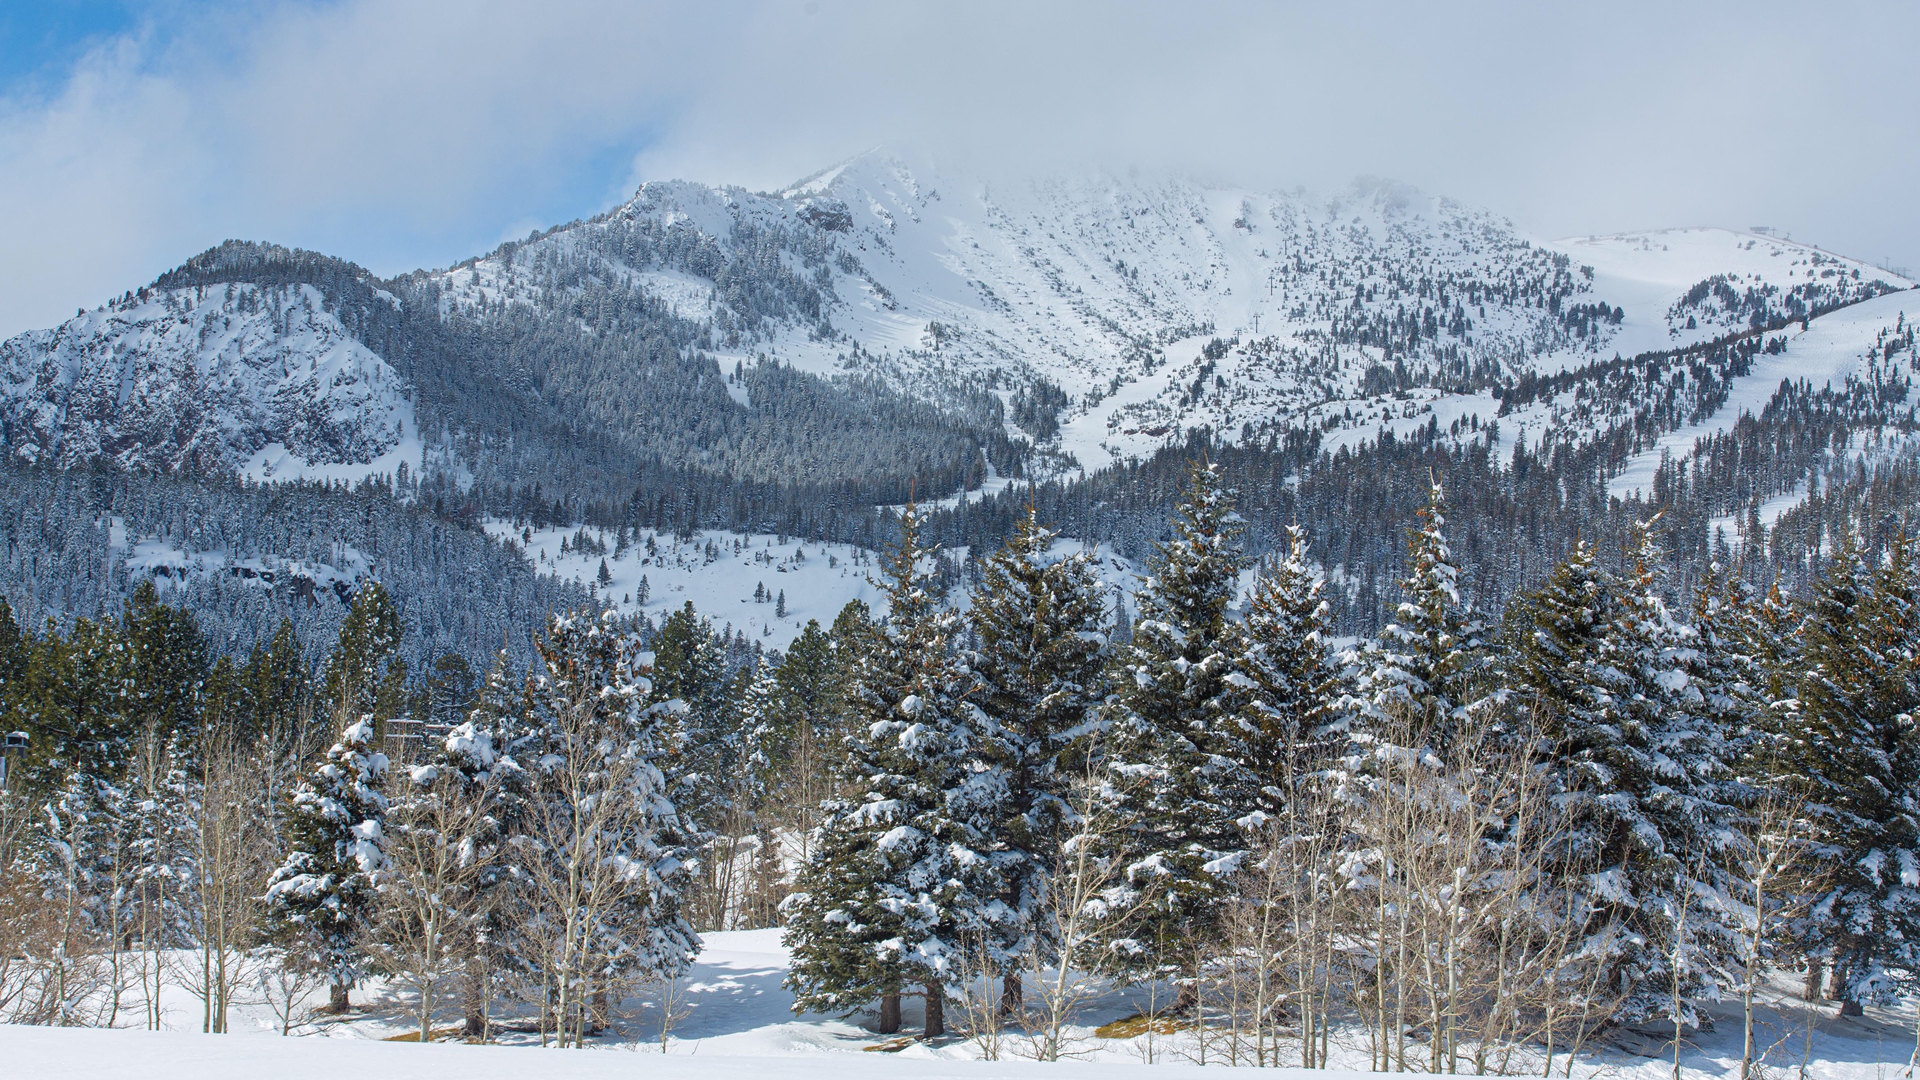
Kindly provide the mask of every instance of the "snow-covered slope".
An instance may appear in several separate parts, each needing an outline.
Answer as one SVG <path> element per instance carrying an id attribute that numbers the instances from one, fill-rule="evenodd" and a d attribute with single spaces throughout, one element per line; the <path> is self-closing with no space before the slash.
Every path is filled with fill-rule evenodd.
<path id="1" fill-rule="evenodd" d="M 1732 429 L 1742 416 L 1760 414 L 1785 382 L 1806 383 L 1811 389 L 1843 389 L 1851 382 L 1873 387 L 1902 379 L 1920 379 L 1920 358 L 1914 346 L 1914 323 L 1920 316 L 1920 291 L 1886 295 L 1810 320 L 1804 329 L 1796 325 L 1782 335 L 1782 350 L 1756 356 L 1749 373 L 1732 381 L 1725 404 L 1706 418 L 1667 434 L 1639 454 L 1609 484 L 1614 495 L 1646 491 L 1663 457 L 1684 461 L 1700 439 Z M 1784 501 L 1769 508 L 1773 517 L 1793 503 Z"/>
<path id="2" fill-rule="evenodd" d="M 1710 228 L 1536 243 L 1498 216 L 1384 181 L 1365 181 L 1331 197 L 1213 187 L 1178 178 L 1096 175 L 997 185 L 882 150 L 863 155 L 777 194 L 672 182 L 649 183 L 611 215 L 555 230 L 439 276 L 448 306 L 532 302 L 563 264 L 576 281 L 639 290 L 711 328 L 723 369 L 764 355 L 818 373 L 869 373 L 933 398 L 952 380 L 973 380 L 1013 394 L 1043 379 L 1065 392 L 1058 445 L 1090 469 L 1152 448 L 1201 423 L 1230 437 L 1340 402 L 1422 386 L 1451 387 L 1708 340 L 1771 319 L 1792 318 L 1913 284 L 1870 266 L 1776 239 Z M 782 305 L 756 295 L 737 267 L 758 263 L 763 281 L 804 282 L 806 295 Z M 1051 423 L 1027 427 L 1051 440 Z"/>
<path id="3" fill-rule="evenodd" d="M 417 432 L 405 388 L 392 366 L 349 333 L 313 286 L 264 287 L 231 283 L 208 288 L 140 291 L 48 330 L 28 333 L 0 344 L 0 419 L 15 457 L 66 466 L 101 457 L 130 468 L 161 471 L 195 470 L 250 474 L 258 479 L 293 479 L 312 474 L 348 480 L 375 470 L 384 456 L 390 469 L 409 456 L 418 465 Z"/>
<path id="4" fill-rule="evenodd" d="M 608 327 L 671 324 L 684 363 L 715 357 L 734 409 L 755 409 L 737 368 L 770 360 L 827 377 L 866 377 L 939 405 L 999 394 L 1011 429 L 1042 449 L 1036 468 L 1097 468 L 1151 451 L 1201 425 L 1231 440 L 1312 426 L 1334 447 L 1433 420 L 1477 434 L 1496 409 L 1493 393 L 1516 381 L 1810 319 L 1914 284 L 1859 262 L 1768 236 L 1705 228 L 1540 242 L 1494 214 L 1379 180 L 1330 195 L 1241 189 L 1168 176 L 1096 174 L 995 182 L 877 149 L 777 193 L 652 181 L 612 212 L 542 232 L 451 268 L 361 289 L 382 302 L 480 328 L 518 309 L 512 337 L 565 322 L 577 349 L 591 349 Z M 338 318 L 315 286 L 260 282 L 143 290 L 58 327 L 0 344 L 0 421 L 14 457 L 70 463 L 98 456 L 145 468 L 220 467 L 261 479 L 309 476 L 349 479 L 422 461 L 408 385 Z M 533 400 L 568 390 L 540 385 L 542 356 L 505 351 L 473 386 L 509 387 Z M 633 423 L 650 404 L 555 398 L 568 425 Z M 436 393 L 463 384 L 465 356 L 436 368 Z M 1534 437 L 1567 413 L 1535 417 Z M 435 432 L 464 433 L 437 412 Z M 491 341 L 485 328 L 458 340 Z"/>
<path id="5" fill-rule="evenodd" d="M 600 598 L 619 611 L 645 614 L 657 620 L 688 603 L 730 637 L 736 632 L 769 648 L 785 650 L 811 619 L 827 627 L 851 601 L 862 600 L 877 617 L 887 614 L 886 599 L 877 582 L 881 561 L 876 553 L 858 547 L 762 534 L 745 534 L 708 530 L 687 538 L 652 532 L 637 533 L 624 549 L 614 534 L 602 529 L 535 529 L 492 519 L 484 525 L 489 535 L 520 546 L 539 571 L 597 589 Z M 1145 570 L 1103 545 L 1095 553 L 1094 572 L 1116 602 L 1137 592 Z M 1059 540 L 1054 550 L 1063 557 L 1082 549 L 1077 541 Z M 969 603 L 965 588 L 956 588 L 948 599 L 963 610 Z M 963 549 L 939 554 L 958 567 L 969 553 Z"/>

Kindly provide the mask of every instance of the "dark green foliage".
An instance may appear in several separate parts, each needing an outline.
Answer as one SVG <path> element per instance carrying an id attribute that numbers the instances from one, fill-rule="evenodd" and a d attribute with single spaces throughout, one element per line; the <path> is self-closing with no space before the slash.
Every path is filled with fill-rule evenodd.
<path id="1" fill-rule="evenodd" d="M 970 616 L 978 647 L 973 667 L 980 686 L 975 698 L 995 726 L 986 762 L 1000 773 L 1005 798 L 993 811 L 989 838 L 999 897 L 1011 916 L 995 924 L 991 961 L 1018 971 L 1053 948 L 1043 932 L 1048 881 L 1057 868 L 1061 840 L 1074 815 L 1068 796 L 1073 782 L 1087 777 L 1093 738 L 1093 711 L 1104 694 L 1103 666 L 1106 658 L 1105 599 L 1087 554 L 1052 554 L 1054 537 L 1031 512 L 1010 541 L 988 559 Z"/>
<path id="2" fill-rule="evenodd" d="M 1777 742 L 1778 772 L 1785 787 L 1807 803 L 1817 861 L 1816 900 L 1801 929 L 1807 954 L 1831 964 L 1844 999 L 1857 1005 L 1888 998 L 1901 975 L 1920 966 L 1920 897 L 1909 878 L 1920 863 L 1920 738 L 1912 719 L 1920 713 L 1920 679 L 1913 662 L 1920 645 L 1920 596 L 1916 595 L 1914 549 L 1905 539 L 1894 544 L 1879 567 L 1869 567 L 1855 540 L 1843 543 L 1809 606 L 1803 637 L 1796 724 Z"/>
<path id="3" fill-rule="evenodd" d="M 1322 577 L 1309 561 L 1304 530 L 1293 527 L 1286 556 L 1262 562 L 1252 592 L 1243 606 L 1231 683 L 1234 689 L 1241 775 L 1250 790 L 1236 795 L 1236 801 L 1276 822 L 1284 820 L 1300 789 L 1331 761 L 1339 747 L 1337 703 L 1343 694 L 1341 679 L 1328 654 L 1327 629 L 1328 612 Z"/>
<path id="4" fill-rule="evenodd" d="M 372 724 L 376 745 L 387 736 L 386 722 L 405 714 L 408 666 L 399 653 L 404 628 L 398 612 L 383 585 L 375 581 L 358 590 L 337 642 L 328 659 L 323 682 L 321 705 L 333 718 L 360 717 Z"/>
<path id="5" fill-rule="evenodd" d="M 970 766 L 981 735 L 976 712 L 964 699 L 971 677 L 952 649 L 957 619 L 939 608 L 940 598 L 921 564 L 932 553 L 920 545 L 918 514 L 910 509 L 902 521 L 901 541 L 886 558 L 887 623 L 865 634 L 865 649 L 851 672 L 848 728 L 835 797 L 828 800 L 795 892 L 783 907 L 792 959 L 786 983 L 795 993 L 795 1008 L 845 1013 L 920 981 L 933 994 L 961 970 L 963 940 L 980 932 L 994 891 L 982 845 L 990 811 L 1005 797 L 991 774 Z"/>
<path id="6" fill-rule="evenodd" d="M 1230 678 L 1237 637 L 1226 618 L 1245 560 L 1239 545 L 1240 523 L 1217 466 L 1202 462 L 1191 465 L 1187 488 L 1176 513 L 1175 538 L 1159 547 L 1146 588 L 1137 595 L 1141 610 L 1131 643 L 1117 653 L 1111 695 L 1104 707 L 1106 771 L 1121 829 L 1112 839 L 1126 865 L 1126 881 L 1141 914 L 1131 925 L 1113 928 L 1115 954 L 1150 967 L 1165 963 L 1164 944 L 1199 948 L 1218 934 L 1221 906 L 1248 847 L 1239 819 L 1251 808 L 1234 804 L 1233 792 L 1245 790 L 1233 753 L 1240 748 L 1233 720 Z"/>
<path id="7" fill-rule="evenodd" d="M 1733 964 L 1731 917 L 1712 898 L 1724 894 L 1734 818 L 1728 731 L 1740 722 L 1709 673 L 1724 666 L 1710 651 L 1716 643 L 1670 617 L 1658 595 L 1659 555 L 1646 525 L 1630 579 L 1606 574 L 1583 544 L 1525 604 L 1526 623 L 1515 622 L 1508 672 L 1512 695 L 1527 711 L 1557 815 L 1547 841 L 1550 866 L 1588 911 L 1584 937 L 1627 1021 L 1663 1016 L 1692 1024 L 1696 1005 L 1711 998 Z M 1672 1018 L 1677 980 L 1682 1016 Z"/>

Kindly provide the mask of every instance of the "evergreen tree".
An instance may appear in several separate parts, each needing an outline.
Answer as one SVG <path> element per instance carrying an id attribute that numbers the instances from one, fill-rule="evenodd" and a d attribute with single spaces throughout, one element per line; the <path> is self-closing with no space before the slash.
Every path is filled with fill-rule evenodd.
<path id="1" fill-rule="evenodd" d="M 651 643 L 655 654 L 651 680 L 655 702 L 677 701 L 681 704 L 664 717 L 661 742 L 675 805 L 707 831 L 715 829 L 732 804 L 731 788 L 741 753 L 740 733 L 732 722 L 730 684 L 726 654 L 710 622 L 699 616 L 690 600 L 663 620 Z"/>
<path id="2" fill-rule="evenodd" d="M 101 780 L 118 776 L 130 760 L 135 736 L 130 707 L 133 695 L 132 668 L 124 635 L 116 621 L 79 618 L 64 637 L 51 625 L 33 644 L 24 680 L 26 688 L 16 701 L 17 722 L 30 738 L 29 754 L 14 763 L 16 789 L 44 796 L 60 789 L 71 771 Z"/>
<path id="3" fill-rule="evenodd" d="M 35 870 L 53 922 L 54 948 L 51 994 L 55 1003 L 54 1021 L 63 1026 L 88 1022 L 79 1015 L 87 992 L 70 988 L 77 963 L 103 939 L 115 950 L 119 948 L 116 888 L 121 872 L 124 795 L 117 788 L 80 769 L 71 769 L 57 792 L 45 803 L 40 824 L 42 842 Z"/>
<path id="4" fill-rule="evenodd" d="M 332 1011 L 348 1009 L 348 992 L 363 974 L 364 936 L 375 906 L 378 877 L 387 863 L 383 821 L 389 803 L 384 791 L 388 770 L 387 756 L 374 748 L 374 726 L 370 716 L 348 716 L 339 738 L 295 792 L 287 815 L 287 858 L 270 878 L 266 898 L 274 935 L 292 962 L 328 977 Z"/>
<path id="5" fill-rule="evenodd" d="M 1122 824 L 1116 841 L 1131 895 L 1122 899 L 1139 914 L 1129 925 L 1113 927 L 1110 947 L 1119 961 L 1145 969 L 1168 967 L 1167 947 L 1202 948 L 1217 935 L 1221 906 L 1248 850 L 1240 819 L 1251 809 L 1232 801 L 1246 787 L 1234 760 L 1218 752 L 1242 746 L 1233 722 L 1230 677 L 1238 641 L 1227 615 L 1245 564 L 1240 545 L 1241 524 L 1214 464 L 1194 462 L 1174 520 L 1174 539 L 1160 545 L 1150 565 L 1153 573 L 1137 596 L 1141 611 L 1130 644 L 1118 652 L 1112 693 L 1103 709 L 1113 808 Z"/>
<path id="6" fill-rule="evenodd" d="M 541 661 L 526 697 L 530 710 L 522 754 L 529 778 L 525 833 L 532 852 L 523 857 L 536 916 L 529 924 L 555 995 L 563 1045 L 575 1045 L 606 1020 L 605 996 L 612 985 L 633 977 L 670 978 L 680 974 L 698 951 L 698 939 L 681 912 L 690 854 L 704 839 L 671 799 L 671 786 L 660 766 L 663 721 L 680 707 L 675 699 L 651 702 L 650 657 L 611 612 L 599 618 L 584 613 L 553 616 L 541 643 Z"/>
<path id="7" fill-rule="evenodd" d="M 312 706 L 311 672 L 292 622 L 282 618 L 269 642 L 257 645 L 250 651 L 240 676 L 247 709 L 242 733 L 249 738 L 278 732 L 283 738 L 299 735 L 301 711 Z"/>
<path id="8" fill-rule="evenodd" d="M 1410 543 L 1408 576 L 1402 584 L 1406 598 L 1396 607 L 1396 620 L 1386 626 L 1371 647 L 1349 659 L 1356 676 L 1356 687 L 1348 705 L 1355 715 L 1355 737 L 1361 745 L 1386 752 L 1381 740 L 1409 740 L 1408 749 L 1445 749 L 1459 731 L 1472 722 L 1473 711 L 1479 706 L 1486 649 L 1485 628 L 1461 594 L 1459 569 L 1446 536 L 1446 499 L 1438 478 L 1429 485 L 1429 500 Z"/>
<path id="9" fill-rule="evenodd" d="M 444 734 L 444 750 L 448 767 L 459 771 L 461 792 L 485 795 L 484 815 L 472 823 L 471 840 L 479 870 L 459 911 L 468 940 L 467 971 L 462 993 L 465 1034 L 484 1039 L 488 1030 L 487 1008 L 497 976 L 530 974 L 535 964 L 534 949 L 527 947 L 522 923 L 531 906 L 529 881 L 514 851 L 515 838 L 526 832 L 533 778 L 518 760 L 533 739 L 526 722 L 532 714 L 531 685 L 513 680 L 507 652 L 502 650 L 478 691 L 465 720 Z"/>
<path id="10" fill-rule="evenodd" d="M 1892 546 L 1884 565 L 1870 570 L 1856 540 L 1846 539 L 1815 592 L 1806 623 L 1798 724 L 1779 738 L 1782 780 L 1807 807 L 1815 864 L 1813 900 L 1798 929 L 1812 959 L 1831 966 L 1834 988 L 1845 1012 L 1858 1015 L 1866 1002 L 1889 999 L 1901 974 L 1920 969 L 1920 889 L 1913 882 L 1920 859 L 1920 737 L 1911 718 L 1920 714 L 1920 684 L 1912 659 L 1920 650 L 1920 610 L 1916 610 L 1914 551 L 1904 538 Z"/>
<path id="11" fill-rule="evenodd" d="M 194 617 L 183 609 L 159 603 L 157 592 L 150 581 L 142 583 L 127 607 L 121 624 L 127 644 L 131 693 L 129 722 L 138 737 L 164 743 L 197 726 L 200 693 L 208 673 L 207 644 Z"/>
<path id="12" fill-rule="evenodd" d="M 779 756 L 782 750 L 779 720 L 781 686 L 773 663 L 764 653 L 741 672 L 737 708 L 743 749 L 734 796 L 737 808 L 732 830 L 738 846 L 751 848 L 747 856 L 749 880 L 745 890 L 743 918 L 753 929 L 777 923 L 776 893 L 784 871 L 773 806 L 781 776 Z M 743 856 L 737 849 L 729 853 L 738 861 Z"/>
<path id="13" fill-rule="evenodd" d="M 1235 800 L 1263 816 L 1280 819 L 1295 797 L 1297 786 L 1330 761 L 1335 748 L 1336 704 L 1340 697 L 1339 673 L 1331 666 L 1327 643 L 1328 605 L 1324 597 L 1324 580 L 1309 559 L 1304 528 L 1289 526 L 1287 555 L 1263 563 L 1245 607 L 1230 682 L 1237 689 L 1239 739 L 1244 749 L 1237 759 L 1253 789 Z"/>
<path id="14" fill-rule="evenodd" d="M 1559 818 L 1548 840 L 1550 865 L 1588 913 L 1582 953 L 1597 962 L 1622 1018 L 1635 1023 L 1658 1015 L 1695 1024 L 1699 1003 L 1717 998 L 1719 981 L 1735 956 L 1731 928 L 1725 923 L 1722 860 L 1732 836 L 1726 754 L 1714 714 L 1718 691 L 1697 678 L 1704 666 L 1694 631 L 1673 621 L 1657 593 L 1659 553 L 1645 524 L 1630 580 L 1618 581 L 1599 568 L 1591 548 L 1582 543 L 1541 589 L 1527 597 L 1511 670 L 1514 694 L 1529 711 Z"/>
<path id="15" fill-rule="evenodd" d="M 922 515 L 911 507 L 901 520 L 900 539 L 886 561 L 887 622 L 869 631 L 850 671 L 850 723 L 836 796 L 827 801 L 797 888 L 784 904 L 792 960 L 787 979 L 797 1008 L 846 1013 L 880 997 L 883 1030 L 898 1029 L 898 997 L 911 982 L 925 983 L 928 1037 L 943 1033 L 946 983 L 960 969 L 962 941 L 999 918 L 982 841 L 992 809 L 1004 798 L 997 774 L 974 764 L 980 725 L 977 710 L 964 699 L 971 676 L 953 649 L 958 618 L 942 608 L 933 578 L 924 567 L 935 554 L 920 543 Z"/>
<path id="16" fill-rule="evenodd" d="M 22 631 L 14 616 L 12 606 L 0 598 L 0 732 L 14 730 L 25 720 L 15 720 L 21 713 L 28 688 L 27 677 L 31 662 L 33 649 L 31 640 Z"/>
<path id="17" fill-rule="evenodd" d="M 381 582 L 367 583 L 356 594 L 326 667 L 322 698 L 328 715 L 366 718 L 371 725 L 376 746 L 386 739 L 386 721 L 403 715 L 406 705 L 407 665 L 399 651 L 405 628 L 395 605 Z"/>
<path id="18" fill-rule="evenodd" d="M 980 705 L 994 723 L 988 759 L 1004 778 L 1005 802 L 993 811 L 989 842 L 1005 919 L 994 925 L 987 960 L 1004 975 L 1009 1008 L 1019 1001 L 1019 971 L 1034 957 L 1051 955 L 1053 944 L 1041 938 L 1047 883 L 1056 866 L 1063 831 L 1074 815 L 1067 797 L 1072 783 L 1085 769 L 1094 711 L 1102 697 L 1106 647 L 1104 597 L 1087 552 L 1058 557 L 1051 550 L 1056 535 L 1041 526 L 1031 507 L 1013 537 L 986 562 L 980 587 L 975 590 L 971 621 L 978 647 L 975 662 Z"/>

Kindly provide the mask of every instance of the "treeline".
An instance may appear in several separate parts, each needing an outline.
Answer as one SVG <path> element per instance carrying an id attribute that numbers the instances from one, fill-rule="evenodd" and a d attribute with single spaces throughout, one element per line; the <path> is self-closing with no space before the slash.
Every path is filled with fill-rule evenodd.
<path id="1" fill-rule="evenodd" d="M 215 479 L 130 473 L 105 466 L 61 470 L 0 464 L 0 504 L 14 509 L 0 525 L 0 592 L 24 627 L 36 633 L 50 620 L 65 629 L 79 619 L 112 618 L 143 584 L 158 587 L 168 603 L 191 612 L 217 655 L 242 658 L 290 622 L 311 667 L 319 663 L 346 619 L 354 593 L 369 579 L 383 582 L 408 627 L 400 651 L 415 671 L 428 669 L 447 653 L 469 658 L 481 665 L 505 644 L 518 666 L 531 661 L 535 630 L 549 611 L 575 609 L 592 602 L 587 589 L 538 572 L 519 551 L 467 526 L 396 497 L 395 488 L 375 481 L 352 489 L 319 484 L 252 485 Z"/>
<path id="2" fill-rule="evenodd" d="M 456 1007 L 479 1035 L 502 1003 L 538 1011 L 543 1035 L 571 1046 L 608 1022 L 608 993 L 678 972 L 698 949 L 693 927 L 739 924 L 748 869 L 765 876 L 774 854 L 749 855 L 759 831 L 736 827 L 745 806 L 733 777 L 767 759 L 768 723 L 740 727 L 733 709 L 766 690 L 771 658 L 724 639 L 686 607 L 656 627 L 586 611 L 549 618 L 531 666 L 513 665 L 504 651 L 484 678 L 455 653 L 420 671 L 407 665 L 402 611 L 376 582 L 361 587 L 323 665 L 311 665 L 289 622 L 245 656 L 217 656 L 192 616 L 144 585 L 119 614 L 26 633 L 0 602 L 0 727 L 16 733 L 0 805 L 0 1014 L 10 1022 L 163 1026 L 163 988 L 182 987 L 201 1002 L 203 1031 L 225 1032 L 235 1000 L 268 1001 L 286 1029 L 305 1021 L 309 994 L 330 987 L 328 1012 L 348 1009 L 350 988 L 374 973 L 418 992 L 422 1017 Z M 816 625 L 795 656 L 827 640 Z"/>
<path id="3" fill-rule="evenodd" d="M 10 1015 L 40 1022 L 96 1022 L 171 976 L 201 995 L 213 1031 L 242 979 L 269 986 L 290 1025 L 306 993 L 329 984 L 336 1010 L 373 973 L 414 992 L 422 1038 L 451 1011 L 476 1038 L 510 1025 L 574 1046 L 613 1022 L 622 998 L 683 971 L 702 930 L 785 925 L 798 1006 L 841 1014 L 876 1009 L 879 1030 L 898 1031 L 915 996 L 926 1035 L 942 1036 L 950 1008 L 989 1054 L 1072 1055 L 1077 1019 L 1115 981 L 1143 987 L 1146 1031 L 1186 1031 L 1187 1051 L 1235 1062 L 1326 1066 L 1337 1030 L 1364 1032 L 1376 1067 L 1523 1072 L 1625 1024 L 1696 1025 L 1707 1002 L 1752 995 L 1768 968 L 1801 967 L 1809 989 L 1855 1012 L 1920 978 L 1920 908 L 1896 868 L 1920 862 L 1920 749 L 1907 718 L 1920 708 L 1920 566 L 1904 535 L 1842 536 L 1806 602 L 1723 575 L 1677 593 L 1666 579 L 1655 519 L 1633 529 L 1615 570 L 1583 542 L 1491 625 L 1466 600 L 1439 485 L 1430 484 L 1393 620 L 1371 639 L 1333 650 L 1326 582 L 1299 527 L 1255 567 L 1220 465 L 1193 466 L 1134 618 L 1110 609 L 1085 553 L 1061 555 L 1034 511 L 990 560 L 965 616 L 943 602 L 921 514 L 909 513 L 885 563 L 886 618 L 851 604 L 830 629 L 811 624 L 785 656 L 735 657 L 689 606 L 650 630 L 584 615 L 553 618 L 531 668 L 410 680 L 394 651 L 400 619 L 377 589 L 361 595 L 317 681 L 282 680 L 279 646 L 206 668 L 189 619 L 145 594 L 114 625 L 13 646 L 5 699 L 34 737 L 8 801 L 5 890 Z M 197 976 L 165 967 L 164 949 L 195 948 Z"/>
<path id="4" fill-rule="evenodd" d="M 930 1036 L 958 1002 L 975 1037 L 1057 1057 L 1098 976 L 1173 987 L 1147 1026 L 1172 1016 L 1227 1061 L 1325 1065 L 1336 1024 L 1365 1030 L 1377 1068 L 1529 1070 L 1621 1023 L 1697 1026 L 1706 1003 L 1754 993 L 1767 968 L 1797 965 L 1848 1013 L 1913 985 L 1920 911 L 1894 868 L 1920 861 L 1920 759 L 1906 721 L 1919 688 L 1915 550 L 1902 538 L 1876 553 L 1845 543 L 1804 605 L 1720 577 L 1670 606 L 1654 521 L 1641 524 L 1617 573 L 1584 542 L 1490 627 L 1464 602 L 1437 484 L 1413 540 L 1396 618 L 1371 641 L 1330 653 L 1324 587 L 1297 529 L 1284 556 L 1262 564 L 1251 599 L 1237 605 L 1240 524 L 1213 465 L 1193 470 L 1170 540 L 1159 548 L 1130 641 L 1113 636 L 1082 557 L 1054 558 L 1034 520 L 990 563 L 967 625 L 929 602 L 913 520 L 889 568 L 893 614 L 852 679 L 843 754 L 786 915 L 800 1003 L 837 1012 L 877 1006 L 882 1031 L 898 1026 L 901 994 L 921 991 Z"/>

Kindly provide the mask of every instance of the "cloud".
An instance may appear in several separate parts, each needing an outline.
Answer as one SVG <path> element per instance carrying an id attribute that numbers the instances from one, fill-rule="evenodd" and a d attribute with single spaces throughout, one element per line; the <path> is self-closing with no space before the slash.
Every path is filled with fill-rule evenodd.
<path id="1" fill-rule="evenodd" d="M 0 333 L 43 324 L 140 282 L 228 235 L 281 240 L 356 259 L 384 273 L 454 261 L 537 223 L 596 213 L 643 179 L 678 176 L 772 188 L 877 143 L 917 146 L 990 176 L 1014 177 L 1064 169 L 1145 167 L 1234 184 L 1334 186 L 1359 173 L 1391 176 L 1502 211 L 1545 235 L 1687 224 L 1772 225 L 1853 255 L 1920 265 L 1920 221 L 1911 195 L 1920 137 L 1902 45 L 1920 38 L 1920 9 L 1889 5 L 1811 21 L 1804 7 L 1449 5 L 750 3 L 744 4 L 348 2 L 169 8 L 166 36 L 145 27 L 93 49 L 48 91 L 25 89 L 0 102 L 0 202 L 11 212 L 0 269 Z"/>

